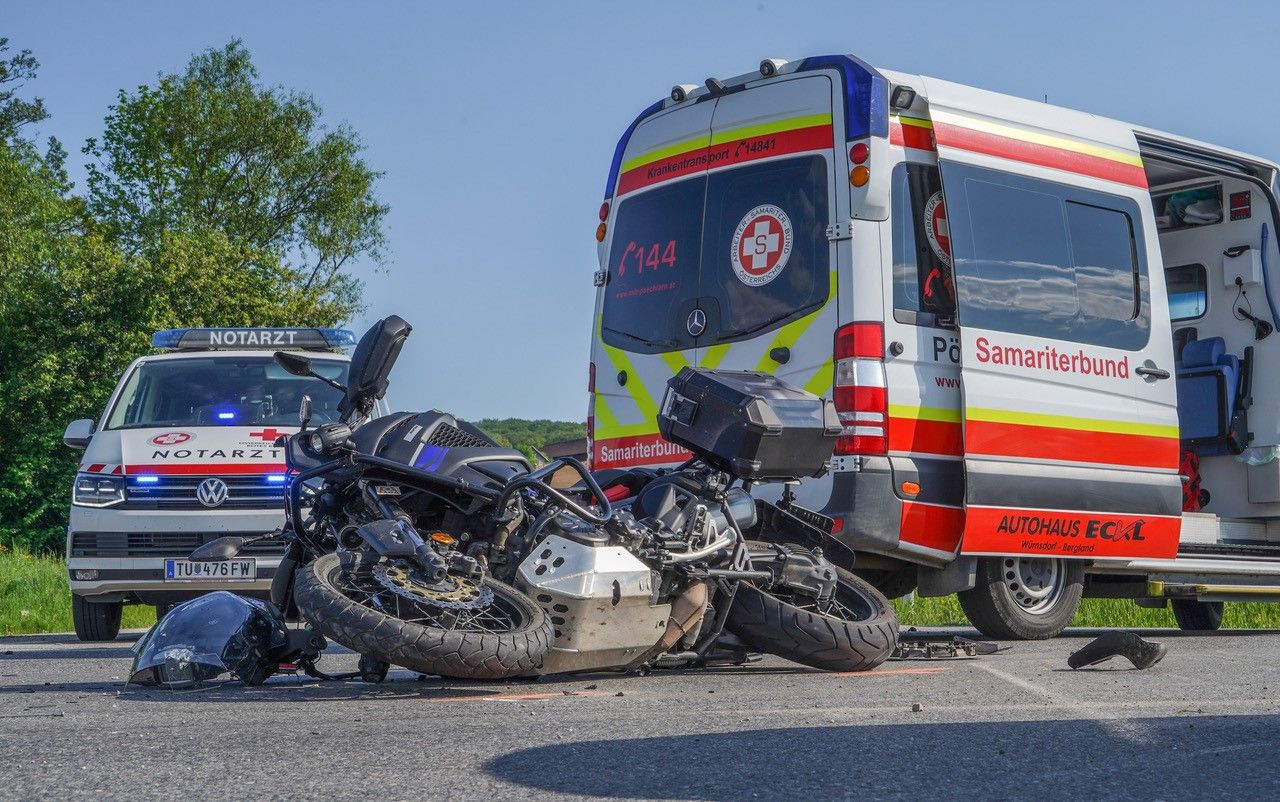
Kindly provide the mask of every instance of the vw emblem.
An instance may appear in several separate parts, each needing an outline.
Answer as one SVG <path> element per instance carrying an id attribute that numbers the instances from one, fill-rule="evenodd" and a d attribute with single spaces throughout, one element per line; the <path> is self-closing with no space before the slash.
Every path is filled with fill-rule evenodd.
<path id="1" fill-rule="evenodd" d="M 203 505 L 210 508 L 217 507 L 224 503 L 228 497 L 228 488 L 225 482 L 218 478 L 208 478 L 201 482 L 196 488 L 196 497 Z"/>
<path id="2" fill-rule="evenodd" d="M 706 315 L 704 311 L 699 308 L 695 308 L 689 315 L 687 321 L 687 330 L 691 336 L 698 337 L 705 331 L 707 322 Z"/>

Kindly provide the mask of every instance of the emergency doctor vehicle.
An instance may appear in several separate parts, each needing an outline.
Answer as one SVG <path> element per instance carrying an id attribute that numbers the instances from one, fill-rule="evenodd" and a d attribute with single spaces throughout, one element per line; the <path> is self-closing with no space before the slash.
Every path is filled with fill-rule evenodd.
<path id="1" fill-rule="evenodd" d="M 1277 249 L 1277 165 L 1265 159 L 1114 120 L 918 75 L 880 70 L 848 55 L 787 61 L 769 59 L 749 74 L 676 87 L 632 122 L 616 148 L 597 231 L 600 263 L 591 367 L 590 449 L 595 469 L 680 462 L 686 454 L 659 438 L 655 418 L 666 379 L 685 365 L 767 372 L 834 400 L 844 426 L 830 474 L 797 488 L 799 503 L 828 515 L 856 570 L 891 596 L 958 594 L 970 621 L 992 637 L 1049 638 L 1067 625 L 1082 595 L 1125 597 L 1147 606 L 1172 606 L 1183 629 L 1217 628 L 1224 600 L 1270 599 L 1280 592 L 1280 255 Z"/>
<path id="2" fill-rule="evenodd" d="M 349 330 L 307 329 L 184 329 L 156 332 L 151 343 L 160 353 L 138 359 L 125 372 L 110 399 L 96 432 L 93 420 L 76 420 L 67 427 L 63 442 L 84 452 L 74 484 L 66 548 L 76 633 L 81 640 L 111 640 L 118 634 L 123 603 L 155 604 L 159 614 L 170 604 L 220 588 L 265 597 L 283 549 L 278 539 L 248 544 L 236 559 L 222 562 L 193 562 L 186 559 L 194 548 L 223 535 L 257 536 L 272 532 L 283 523 L 284 457 L 276 438 L 296 432 L 302 396 L 311 397 L 314 423 L 335 422 L 342 393 L 319 379 L 292 376 L 277 365 L 271 355 L 278 350 L 308 350 L 319 375 L 345 384 L 350 357 L 336 349 L 353 347 L 356 339 Z"/>

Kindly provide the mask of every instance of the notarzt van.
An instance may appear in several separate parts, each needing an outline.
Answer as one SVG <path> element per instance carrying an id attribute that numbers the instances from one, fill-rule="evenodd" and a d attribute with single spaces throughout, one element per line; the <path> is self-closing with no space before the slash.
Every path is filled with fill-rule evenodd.
<path id="1" fill-rule="evenodd" d="M 349 357 L 335 350 L 355 345 L 351 332 L 332 329 L 186 329 L 157 332 L 151 344 L 162 353 L 137 359 L 124 374 L 109 401 L 97 432 L 91 419 L 70 423 L 63 442 L 84 452 L 74 484 L 66 548 L 76 633 L 83 640 L 108 640 L 117 637 L 123 603 L 154 604 L 161 613 L 166 606 L 219 588 L 265 596 L 283 549 L 279 540 L 248 544 L 235 561 L 193 562 L 185 558 L 199 545 L 223 535 L 257 536 L 272 532 L 283 523 L 284 459 L 276 438 L 297 431 L 301 397 L 311 396 L 314 422 L 336 421 L 341 393 L 319 380 L 288 375 L 271 357 L 275 350 L 310 349 L 315 369 L 328 379 L 345 383 Z"/>
<path id="2" fill-rule="evenodd" d="M 836 402 L 844 427 L 830 474 L 797 489 L 800 502 L 829 515 L 857 570 L 891 595 L 957 593 L 973 624 L 996 637 L 1051 637 L 1067 624 L 1082 594 L 1133 598 L 1145 606 L 1172 605 L 1183 628 L 1218 627 L 1224 600 L 1272 598 L 1280 589 L 1280 338 L 1276 164 L 1261 158 L 1089 114 L 920 76 L 876 69 L 850 56 L 827 56 L 792 62 L 766 60 L 755 73 L 674 89 L 633 121 L 616 148 L 597 231 L 600 265 L 592 356 L 591 447 L 595 469 L 679 462 L 685 454 L 658 436 L 655 415 L 666 379 L 685 365 L 770 372 Z"/>

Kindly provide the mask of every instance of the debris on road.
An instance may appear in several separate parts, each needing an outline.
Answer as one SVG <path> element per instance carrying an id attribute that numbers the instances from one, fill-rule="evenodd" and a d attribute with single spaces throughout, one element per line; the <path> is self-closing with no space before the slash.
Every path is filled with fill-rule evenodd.
<path id="1" fill-rule="evenodd" d="M 890 657 L 891 660 L 905 660 L 967 658 L 996 653 L 1001 650 L 996 643 L 969 639 L 959 636 L 940 634 L 928 634 L 917 632 L 913 627 L 901 633 L 898 644 Z"/>
<path id="2" fill-rule="evenodd" d="M 1070 655 L 1067 664 L 1073 669 L 1077 669 L 1094 666 L 1118 656 L 1123 656 L 1133 664 L 1134 668 L 1140 670 L 1150 668 L 1160 661 L 1166 655 L 1166 648 L 1163 643 L 1147 641 L 1132 632 L 1108 632 L 1092 641 Z"/>

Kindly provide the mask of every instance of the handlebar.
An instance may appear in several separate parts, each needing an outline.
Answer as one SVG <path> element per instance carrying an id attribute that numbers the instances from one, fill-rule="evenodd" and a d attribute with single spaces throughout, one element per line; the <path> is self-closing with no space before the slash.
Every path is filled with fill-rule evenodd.
<path id="1" fill-rule="evenodd" d="M 557 460 L 507 484 L 497 502 L 497 510 L 504 510 L 515 492 L 526 487 L 535 487 L 558 502 L 574 515 L 591 524 L 602 525 L 608 522 L 613 516 L 612 505 L 594 478 L 582 463 L 575 458 L 565 457 Z M 542 481 L 566 465 L 572 468 L 582 479 L 599 503 L 600 513 L 596 514 L 576 502 L 559 490 Z"/>

